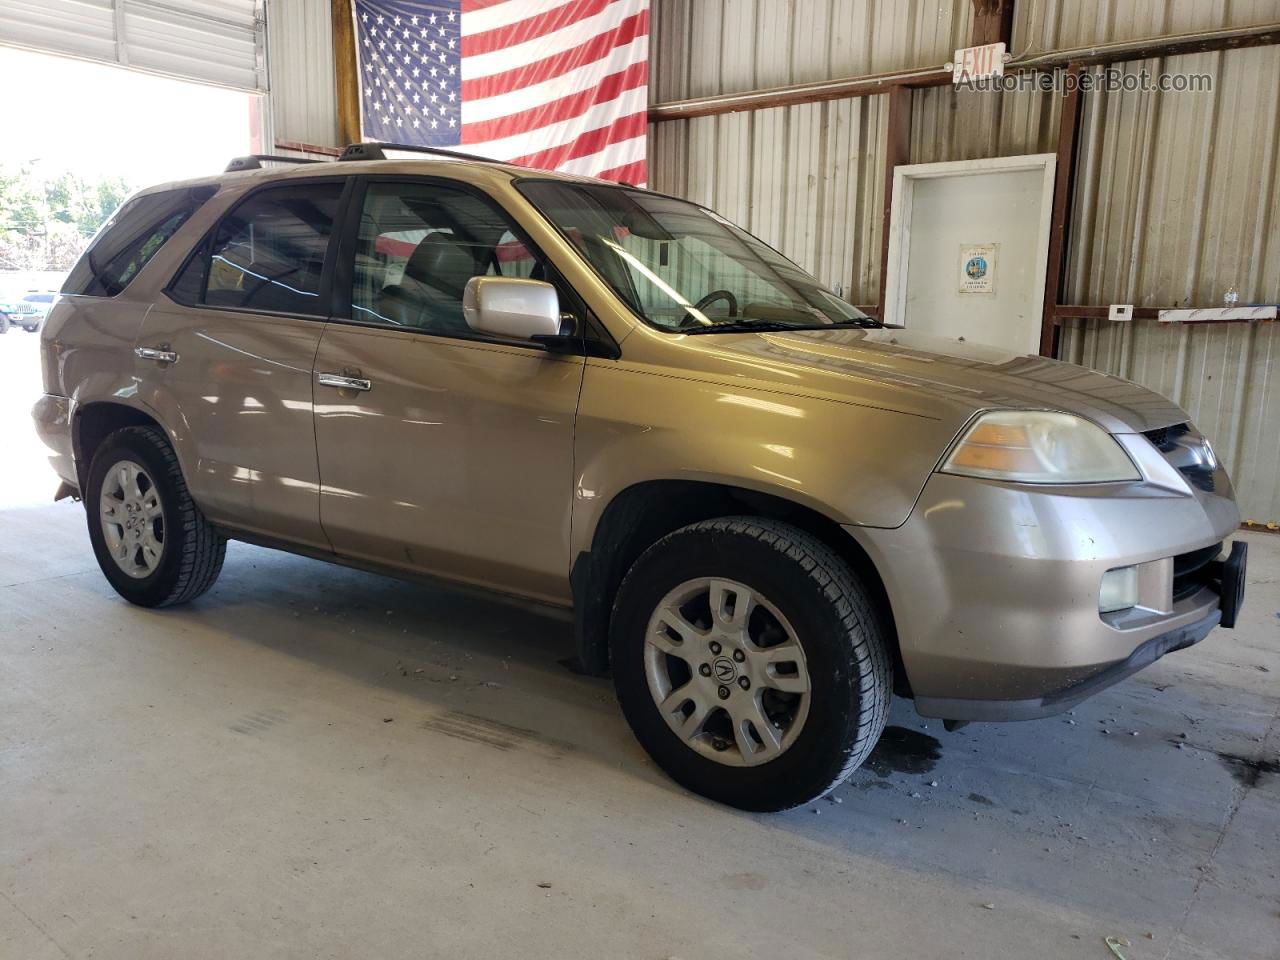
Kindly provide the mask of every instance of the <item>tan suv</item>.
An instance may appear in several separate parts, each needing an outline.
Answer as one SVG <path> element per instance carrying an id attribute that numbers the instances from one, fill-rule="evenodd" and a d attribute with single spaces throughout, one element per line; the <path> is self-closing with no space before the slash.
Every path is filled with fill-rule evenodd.
<path id="1" fill-rule="evenodd" d="M 343 162 L 236 172 L 144 191 L 123 205 L 74 270 L 42 333 L 45 394 L 33 412 L 66 494 L 83 498 L 93 547 L 106 577 L 127 600 L 150 607 L 189 601 L 213 585 L 230 537 L 403 577 L 444 579 L 573 609 L 581 667 L 613 675 L 622 708 L 645 749 L 682 785 L 731 805 L 758 810 L 786 809 L 826 793 L 865 760 L 884 727 L 892 691 L 913 699 L 920 714 L 949 721 L 1023 719 L 1053 714 L 1235 618 L 1243 585 L 1244 545 L 1223 546 L 1240 521 L 1228 478 L 1183 411 L 1147 389 L 1073 365 L 883 328 L 752 236 L 698 205 L 640 189 L 450 156 L 392 160 L 361 144 Z"/>

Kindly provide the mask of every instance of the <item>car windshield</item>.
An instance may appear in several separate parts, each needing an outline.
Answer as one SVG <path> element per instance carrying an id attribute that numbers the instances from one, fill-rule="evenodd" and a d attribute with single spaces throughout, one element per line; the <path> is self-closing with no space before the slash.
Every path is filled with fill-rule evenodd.
<path id="1" fill-rule="evenodd" d="M 790 260 L 715 213 L 694 204 L 632 188 L 558 181 L 523 181 L 518 188 L 570 240 L 613 289 L 640 317 L 663 331 L 685 333 L 743 332 L 832 326 L 879 326 L 876 322 L 822 286 Z"/>

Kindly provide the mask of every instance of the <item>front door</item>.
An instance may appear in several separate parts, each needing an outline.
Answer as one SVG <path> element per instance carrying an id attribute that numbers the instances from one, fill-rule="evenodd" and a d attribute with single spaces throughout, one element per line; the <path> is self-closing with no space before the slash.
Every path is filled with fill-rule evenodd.
<path id="1" fill-rule="evenodd" d="M 209 242 L 190 260 L 168 293 L 175 303 L 158 302 L 147 315 L 138 341 L 140 380 L 148 392 L 145 398 L 172 428 L 193 495 L 211 521 L 327 550 L 319 519 L 319 477 L 316 464 L 313 417 L 313 362 L 329 308 L 322 281 L 344 180 L 331 180 L 267 187 L 253 193 L 225 216 Z"/>
<path id="2" fill-rule="evenodd" d="M 573 429 L 583 370 L 582 358 L 553 356 L 534 343 L 483 338 L 469 331 L 460 303 L 467 280 L 481 274 L 547 277 L 548 270 L 493 201 L 469 188 L 436 180 L 369 182 L 363 198 L 355 247 L 351 320 L 327 325 L 316 358 L 315 428 L 321 484 L 321 521 L 337 553 L 556 602 L 568 601 Z"/>

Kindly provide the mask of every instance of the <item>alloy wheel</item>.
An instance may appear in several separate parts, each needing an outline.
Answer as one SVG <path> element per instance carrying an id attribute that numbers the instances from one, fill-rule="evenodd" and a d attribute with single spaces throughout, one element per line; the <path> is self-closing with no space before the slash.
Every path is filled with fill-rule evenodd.
<path id="1" fill-rule="evenodd" d="M 104 477 L 99 500 L 101 525 L 108 551 L 119 568 L 132 578 L 142 579 L 154 573 L 162 559 L 165 540 L 163 506 L 155 483 L 143 467 L 131 460 L 123 460 L 114 464 Z"/>
<path id="2" fill-rule="evenodd" d="M 645 638 L 644 665 L 649 691 L 667 725 L 690 748 L 714 761 L 731 766 L 754 766 L 774 760 L 794 744 L 808 716 L 811 691 L 804 651 L 793 628 L 766 596 L 744 584 L 723 578 L 698 578 L 681 583 L 663 598 L 649 620 Z"/>

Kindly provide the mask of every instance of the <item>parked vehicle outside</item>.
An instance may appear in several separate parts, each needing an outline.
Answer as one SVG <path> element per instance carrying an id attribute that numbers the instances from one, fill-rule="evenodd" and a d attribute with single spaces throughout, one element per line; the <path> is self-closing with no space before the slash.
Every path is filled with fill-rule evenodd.
<path id="1" fill-rule="evenodd" d="M 6 332 L 9 327 L 17 326 L 29 332 L 38 332 L 57 295 L 55 292 L 43 292 L 33 291 L 9 301 L 0 302 L 0 313 L 7 322 L 1 325 L 5 328 L 1 332 Z"/>
<path id="2" fill-rule="evenodd" d="M 821 797 L 862 763 L 883 732 L 892 692 L 913 699 L 918 713 L 955 722 L 1051 716 L 1234 619 L 1243 596 L 1245 544 L 1226 545 L 1241 520 L 1227 474 L 1185 412 L 1146 388 L 1069 364 L 882 327 L 775 251 L 702 206 L 634 188 L 499 164 L 441 159 L 347 161 L 284 171 L 249 170 L 141 192 L 123 206 L 70 275 L 42 333 L 45 392 L 33 414 L 65 493 L 83 498 L 92 545 L 106 579 L 130 602 L 155 607 L 195 600 L 216 582 L 230 537 L 407 578 L 453 581 L 572 610 L 581 668 L 612 676 L 623 711 L 644 748 L 677 782 L 716 800 L 751 810 L 781 810 Z"/>
<path id="3" fill-rule="evenodd" d="M 24 330 L 28 332 L 38 332 L 54 302 L 57 296 L 56 292 L 32 292 L 24 296 L 17 306 L 20 320 Z"/>

